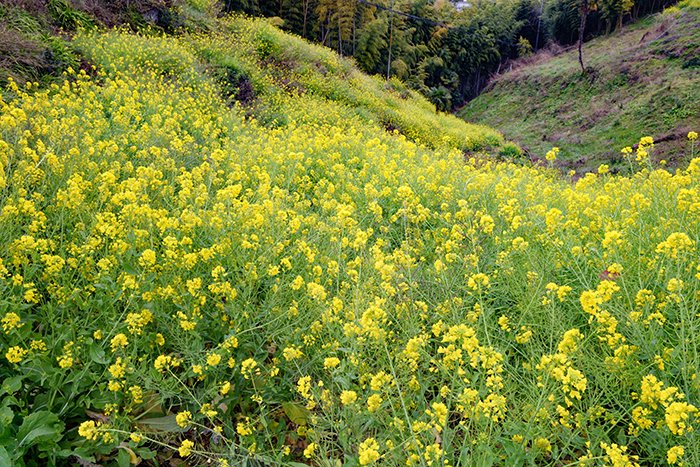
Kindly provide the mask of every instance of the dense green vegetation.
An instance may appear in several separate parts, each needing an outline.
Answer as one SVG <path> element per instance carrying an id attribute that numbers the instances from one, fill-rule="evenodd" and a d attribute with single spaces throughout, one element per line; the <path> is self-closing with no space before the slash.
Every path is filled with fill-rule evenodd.
<path id="1" fill-rule="evenodd" d="M 353 56 L 363 71 L 373 74 L 398 77 L 430 98 L 438 108 L 449 110 L 478 95 L 491 74 L 508 61 L 548 46 L 552 42 L 566 45 L 620 28 L 623 23 L 673 4 L 668 0 L 501 0 L 485 2 L 461 2 L 417 0 L 274 0 L 225 0 L 226 11 L 243 11 L 250 14 L 277 17 L 284 29 L 332 48 L 342 55 Z M 582 27 L 581 17 L 587 19 Z"/>
<path id="2" fill-rule="evenodd" d="M 46 2 L 34 0 L 9 0 L 0 5 L 0 19 L 8 24 L 0 27 L 0 45 L 7 58 L 0 62 L 0 84 L 8 77 L 33 79 L 65 70 L 77 58 L 66 53 L 64 41 L 56 33 L 103 25 L 127 25 L 132 29 L 156 28 L 166 32 L 189 30 L 207 30 L 215 26 L 215 17 L 225 12 L 240 12 L 271 17 L 283 29 L 336 50 L 341 55 L 354 57 L 360 69 L 367 73 L 397 78 L 428 97 L 439 110 L 451 110 L 479 94 L 491 75 L 512 59 L 528 55 L 553 43 L 566 45 L 617 29 L 625 22 L 658 10 L 670 4 L 670 0 L 503 0 L 476 3 L 420 0 L 282 0 L 148 0 L 136 2 L 125 0 L 53 0 Z"/>
<path id="3" fill-rule="evenodd" d="M 697 2 L 684 2 L 679 6 L 626 28 L 616 34 L 596 39 L 584 45 L 592 70 L 589 76 L 582 76 L 578 67 L 576 51 L 572 50 L 553 56 L 544 53 L 499 76 L 484 93 L 460 110 L 459 115 L 470 121 L 477 121 L 498 129 L 528 150 L 533 158 L 541 160 L 552 147 L 561 147 L 559 162 L 563 168 L 582 170 L 594 169 L 603 161 L 616 170 L 624 170 L 626 163 L 619 151 L 635 142 L 635 135 L 651 134 L 658 140 L 654 155 L 655 161 L 665 160 L 673 166 L 683 166 L 687 132 L 700 127 L 700 11 Z"/>
<path id="4" fill-rule="evenodd" d="M 658 147 L 647 135 L 625 154 L 628 174 L 613 175 L 603 166 L 577 180 L 563 177 L 556 169 L 512 162 L 520 151 L 495 130 L 435 111 L 434 105 L 394 76 L 389 80 L 362 74 L 353 61 L 277 28 L 278 20 L 218 16 L 213 2 L 141 2 L 127 22 L 118 16 L 129 11 L 89 10 L 84 3 L 13 1 L 3 17 L 25 18 L 7 28 L 49 51 L 53 39 L 66 51 L 66 61 L 50 68 L 9 63 L 0 93 L 0 465 L 406 466 L 551 465 L 700 465 L 700 160 L 696 132 L 687 132 L 682 155 L 689 162 L 673 173 L 658 167 L 653 158 Z M 61 36 L 59 19 L 73 35 Z M 121 2 L 90 2 L 92 8 Z"/>

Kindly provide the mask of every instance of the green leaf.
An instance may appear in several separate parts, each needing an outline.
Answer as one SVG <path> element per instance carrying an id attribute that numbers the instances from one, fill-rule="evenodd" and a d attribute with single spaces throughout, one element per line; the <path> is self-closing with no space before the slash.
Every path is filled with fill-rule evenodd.
<path id="1" fill-rule="evenodd" d="M 92 344 L 89 348 L 89 355 L 91 360 L 96 363 L 101 364 L 106 364 L 109 362 L 109 358 L 107 357 L 103 348 L 97 344 Z"/>
<path id="2" fill-rule="evenodd" d="M 54 451 L 52 454 L 54 454 L 59 458 L 64 459 L 70 457 L 76 457 L 82 460 L 91 463 L 95 463 L 96 460 L 93 454 L 93 450 L 85 446 L 81 446 L 74 449 L 63 449 Z"/>
<path id="3" fill-rule="evenodd" d="M 135 452 L 141 459 L 146 460 L 151 460 L 155 458 L 157 453 L 153 451 L 148 448 L 142 447 L 141 448 L 137 448 L 136 447 Z"/>
<path id="4" fill-rule="evenodd" d="M 119 467 L 129 467 L 131 463 L 131 457 L 129 453 L 129 452 L 124 449 L 119 449 L 117 457 L 117 462 Z"/>
<path id="5" fill-rule="evenodd" d="M 0 426 L 6 427 L 10 425 L 14 417 L 13 411 L 9 407 L 5 406 L 1 407 L 0 408 Z"/>
<path id="6" fill-rule="evenodd" d="M 6 378 L 3 382 L 1 387 L 0 385 L 0 396 L 6 394 L 11 394 L 16 392 L 20 390 L 22 384 L 23 375 L 19 375 L 11 378 Z"/>
<path id="7" fill-rule="evenodd" d="M 166 412 L 162 407 L 159 401 L 160 401 L 161 397 L 159 393 L 155 392 L 146 392 L 143 396 L 144 401 L 139 407 L 140 412 L 139 415 L 143 416 L 145 415 L 153 417 L 158 416 L 163 416 Z"/>
<path id="8" fill-rule="evenodd" d="M 14 414 L 11 408 L 6 406 L 2 406 L 4 407 L 0 407 L 0 446 L 8 446 L 10 442 L 15 444 L 14 438 L 14 434 L 12 429 L 12 422 L 14 418 Z M 0 465 L 4 465 L 1 462 Z"/>
<path id="9" fill-rule="evenodd" d="M 176 421 L 176 414 L 166 416 L 141 420 L 135 425 L 145 431 L 170 433 L 177 432 L 184 432 L 185 430 L 178 425 Z"/>
<path id="10" fill-rule="evenodd" d="M 286 402 L 281 405 L 284 411 L 288 418 L 294 423 L 298 425 L 306 425 L 311 415 L 310 411 L 303 406 L 297 403 L 290 402 Z"/>
<path id="11" fill-rule="evenodd" d="M 59 419 L 57 415 L 47 411 L 40 411 L 29 415 L 25 417 L 17 433 L 17 439 L 19 442 L 19 447 L 26 447 L 37 444 L 53 445 L 61 439 L 64 425 Z"/>
<path id="12" fill-rule="evenodd" d="M 12 467 L 14 464 L 10 458 L 8 453 L 4 447 L 0 445 L 0 465 L 5 466 Z"/>

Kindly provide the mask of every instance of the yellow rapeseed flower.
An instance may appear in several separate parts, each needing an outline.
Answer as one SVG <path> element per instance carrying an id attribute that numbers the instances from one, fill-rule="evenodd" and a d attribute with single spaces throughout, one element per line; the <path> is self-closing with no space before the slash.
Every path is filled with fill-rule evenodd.
<path id="1" fill-rule="evenodd" d="M 7 312 L 0 321 L 2 324 L 2 328 L 5 333 L 9 335 L 9 332 L 22 326 L 21 319 L 19 315 L 13 312 Z"/>
<path id="2" fill-rule="evenodd" d="M 360 465 L 369 465 L 374 463 L 380 458 L 379 449 L 380 447 L 378 442 L 373 438 L 368 438 L 360 444 L 358 451 L 359 457 L 359 461 Z"/>
<path id="3" fill-rule="evenodd" d="M 180 427 L 185 428 L 192 422 L 192 415 L 190 411 L 180 411 L 176 416 L 176 422 Z"/>
<path id="4" fill-rule="evenodd" d="M 119 333 L 112 338 L 110 344 L 112 351 L 113 352 L 117 351 L 115 350 L 121 349 L 127 346 L 129 342 L 126 335 L 122 333 Z"/>
<path id="5" fill-rule="evenodd" d="M 192 441 L 188 440 L 183 440 L 181 444 L 178 449 L 178 452 L 181 457 L 188 457 L 192 452 L 192 448 L 194 447 L 194 443 Z"/>
<path id="6" fill-rule="evenodd" d="M 341 392 L 340 399 L 342 404 L 344 405 L 348 405 L 352 404 L 356 401 L 358 396 L 356 392 L 351 390 L 345 390 Z"/>
<path id="7" fill-rule="evenodd" d="M 7 351 L 5 355 L 6 359 L 11 363 L 20 363 L 28 353 L 29 351 L 19 346 L 13 346 L 15 347 L 10 347 Z"/>
<path id="8" fill-rule="evenodd" d="M 340 363 L 340 359 L 336 357 L 328 357 L 324 359 L 324 368 L 327 369 L 332 369 L 337 367 Z"/>
<path id="9" fill-rule="evenodd" d="M 678 445 L 672 447 L 668 449 L 667 454 L 667 461 L 669 465 L 673 465 L 677 464 L 681 460 L 685 453 L 685 450 L 683 446 Z M 697 139 L 697 134 L 696 137 Z"/>

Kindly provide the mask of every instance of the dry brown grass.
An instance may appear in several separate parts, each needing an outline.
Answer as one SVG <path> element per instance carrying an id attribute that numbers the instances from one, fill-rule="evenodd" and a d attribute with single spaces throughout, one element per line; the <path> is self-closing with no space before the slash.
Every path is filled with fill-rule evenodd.
<path id="1" fill-rule="evenodd" d="M 10 77 L 19 82 L 26 81 L 27 78 L 34 78 L 49 66 L 46 58 L 46 47 L 39 42 L 30 39 L 24 36 L 19 32 L 8 28 L 4 25 L 0 23 L 0 83 L 7 80 Z"/>
<path id="2" fill-rule="evenodd" d="M 508 73 L 517 74 L 520 69 L 533 65 L 543 63 L 574 48 L 574 46 L 564 47 L 556 43 L 550 43 L 548 46 L 529 56 L 507 61 L 501 66 L 496 74 L 492 77 L 492 81 L 496 80 L 501 76 Z"/>
<path id="3" fill-rule="evenodd" d="M 7 6 L 12 7 L 20 8 L 35 16 L 44 16 L 48 14 L 47 1 L 41 0 L 2 0 L 2 3 Z"/>

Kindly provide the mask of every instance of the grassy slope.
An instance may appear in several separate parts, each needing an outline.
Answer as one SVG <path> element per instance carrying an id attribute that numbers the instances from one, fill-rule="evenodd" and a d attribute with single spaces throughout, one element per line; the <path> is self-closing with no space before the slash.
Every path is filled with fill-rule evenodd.
<path id="1" fill-rule="evenodd" d="M 0 314 L 4 328 L 0 336 L 0 465 L 11 465 L 8 458 L 54 464 L 129 462 L 129 449 L 142 458 L 156 456 L 160 465 L 203 465 L 222 458 L 234 465 L 357 465 L 377 455 L 383 465 L 539 465 L 561 465 L 586 455 L 611 464 L 619 443 L 646 465 L 662 464 L 670 447 L 685 445 L 688 466 L 700 463 L 700 434 L 667 424 L 666 408 L 683 400 L 699 406 L 698 342 L 689 337 L 700 333 L 698 257 L 700 158 L 681 174 L 643 170 L 632 178 L 588 175 L 573 185 L 550 170 L 464 158 L 462 151 L 499 137 L 496 132 L 433 113 L 427 102 L 392 84 L 359 74 L 350 63 L 257 21 L 232 19 L 206 35 L 146 36 L 117 31 L 79 34 L 73 45 L 98 68 L 94 76 L 68 76 L 60 86 L 8 92 L 0 103 Z M 675 390 L 640 401 L 636 396 L 650 374 Z M 652 425 L 636 434 L 635 408 L 645 408 Z M 173 423 L 175 414 L 190 411 L 194 422 L 182 428 Z M 192 440 L 195 452 L 180 462 L 181 445 Z M 614 281 L 603 280 L 614 263 L 623 274 Z M 161 367 L 166 356 L 182 362 L 168 371 Z M 342 391 L 353 391 L 358 400 L 341 402 Z M 36 425 L 41 431 L 32 438 L 21 435 Z"/>
<path id="2" fill-rule="evenodd" d="M 582 77 L 575 49 L 549 59 L 538 60 L 500 76 L 489 90 L 460 110 L 459 115 L 469 121 L 479 122 L 500 129 L 505 136 L 521 144 L 534 156 L 540 158 L 553 146 L 561 147 L 562 166 L 587 170 L 602 162 L 615 164 L 620 162 L 619 150 L 636 142 L 640 135 L 652 135 L 655 139 L 672 138 L 656 147 L 656 156 L 676 163 L 682 148 L 686 149 L 685 133 L 700 128 L 700 64 L 697 58 L 700 53 L 700 9 L 688 7 L 646 19 L 610 36 L 595 39 L 585 44 L 584 55 L 587 65 L 595 70 L 590 78 Z"/>
<path id="3" fill-rule="evenodd" d="M 297 101 L 300 96 L 318 100 L 320 106 L 332 104 L 350 117 L 358 116 L 368 124 L 380 125 L 391 133 L 402 134 L 412 140 L 434 148 L 447 145 L 466 151 L 496 151 L 504 144 L 503 137 L 496 131 L 486 126 L 467 124 L 452 115 L 435 112 L 434 107 L 426 99 L 397 80 L 386 81 L 377 77 L 370 77 L 359 71 L 352 61 L 338 56 L 330 50 L 284 33 L 264 20 L 231 19 L 222 22 L 218 32 L 188 35 L 184 37 L 210 75 L 214 77 L 223 90 L 223 94 L 242 105 L 246 111 L 268 126 L 284 125 L 291 117 L 305 119 L 298 111 Z"/>
<path id="4" fill-rule="evenodd" d="M 180 35 L 194 47 L 197 67 L 216 79 L 222 95 L 233 105 L 238 100 L 249 116 L 257 117 L 266 126 L 284 125 L 295 108 L 294 99 L 302 93 L 339 106 L 349 115 L 360 115 L 366 122 L 383 126 L 387 131 L 401 133 L 413 140 L 434 147 L 448 145 L 470 152 L 489 150 L 497 153 L 504 143 L 502 136 L 496 131 L 485 126 L 467 124 L 452 115 L 438 114 L 427 100 L 398 81 L 388 82 L 362 74 L 351 61 L 301 39 L 284 34 L 268 22 L 237 19 L 217 21 L 214 2 L 206 0 L 145 1 L 138 4 L 100 1 L 87 4 L 75 1 L 55 0 L 47 3 L 18 0 L 0 6 L 0 85 L 6 84 L 10 78 L 21 84 L 27 81 L 50 83 L 68 69 L 89 68 L 85 48 L 76 50 L 70 44 L 67 31 L 98 26 L 127 25 L 131 30 L 143 30 L 149 35 L 165 31 Z"/>
<path id="5" fill-rule="evenodd" d="M 56 35 L 47 13 L 43 15 L 35 11 L 30 11 L 9 4 L 0 4 L 0 85 L 5 85 L 10 78 L 21 83 L 28 80 L 37 81 L 44 77 L 59 74 L 70 66 L 76 66 L 78 61 L 64 40 Z"/>

